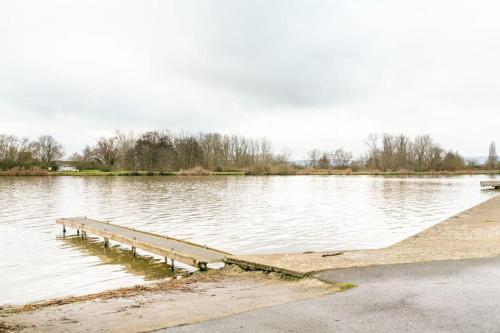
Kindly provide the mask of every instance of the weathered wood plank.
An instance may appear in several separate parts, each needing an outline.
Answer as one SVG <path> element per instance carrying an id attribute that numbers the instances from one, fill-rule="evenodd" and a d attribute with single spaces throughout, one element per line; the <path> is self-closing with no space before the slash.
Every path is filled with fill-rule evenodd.
<path id="1" fill-rule="evenodd" d="M 500 188 L 500 180 L 495 180 L 493 181 L 481 181 L 480 184 L 481 187 L 491 187 Z"/>
<path id="2" fill-rule="evenodd" d="M 206 268 L 206 263 L 222 262 L 229 253 L 190 242 L 130 228 L 109 223 L 85 218 L 78 217 L 74 218 L 63 218 L 57 219 L 56 223 L 63 225 L 63 228 L 70 227 L 78 230 L 81 232 L 89 233 L 103 238 L 112 240 L 159 255 L 202 269 Z"/>

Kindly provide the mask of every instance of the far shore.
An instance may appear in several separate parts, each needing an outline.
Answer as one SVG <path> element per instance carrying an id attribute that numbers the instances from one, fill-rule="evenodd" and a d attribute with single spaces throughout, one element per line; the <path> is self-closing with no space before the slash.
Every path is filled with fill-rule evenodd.
<path id="1" fill-rule="evenodd" d="M 310 175 L 325 176 L 389 176 L 446 176 L 469 175 L 500 175 L 500 170 L 468 170 L 446 171 L 424 171 L 422 172 L 405 170 L 399 171 L 362 170 L 356 171 L 349 169 L 340 170 L 336 169 L 315 169 L 305 168 L 301 169 L 288 170 L 285 172 L 265 172 L 257 173 L 245 171 L 211 171 L 203 169 L 195 169 L 183 170 L 175 172 L 166 172 L 128 171 L 124 170 L 110 171 L 92 170 L 70 171 L 26 170 L 4 171 L 0 171 L 0 176 L 130 176 L 227 176 L 306 176 Z"/>

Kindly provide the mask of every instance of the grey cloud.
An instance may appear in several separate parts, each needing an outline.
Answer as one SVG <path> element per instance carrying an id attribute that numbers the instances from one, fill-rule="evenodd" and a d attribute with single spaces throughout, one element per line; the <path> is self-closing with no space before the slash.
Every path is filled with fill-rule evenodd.
<path id="1" fill-rule="evenodd" d="M 476 154 L 494 138 L 494 124 L 500 122 L 496 110 L 500 101 L 500 67 L 497 60 L 500 55 L 500 25 L 496 17 L 498 6 L 495 1 L 485 1 L 482 5 L 448 0 L 409 2 L 392 0 L 382 1 L 175 1 L 66 1 L 24 2 L 7 0 L 0 3 L 0 115 L 8 113 L 9 119 L 0 119 L 0 132 L 12 132 L 30 114 L 37 115 L 37 123 L 22 125 L 23 131 L 31 125 L 31 131 L 22 135 L 39 135 L 42 128 L 49 128 L 63 114 L 70 114 L 82 120 L 80 124 L 71 124 L 74 135 L 88 135 L 88 127 L 99 128 L 99 133 L 124 127 L 132 129 L 168 127 L 174 130 L 202 131 L 216 130 L 268 137 L 297 151 L 299 157 L 307 147 L 344 145 L 358 148 L 370 131 L 405 131 L 412 135 L 428 131 L 445 145 L 464 150 L 464 154 Z M 471 134 L 468 139 L 458 133 L 465 129 Z M 299 143 L 295 138 L 300 131 L 304 137 Z M 272 121 L 282 126 L 261 126 Z M 331 130 L 340 126 L 349 132 Z"/>

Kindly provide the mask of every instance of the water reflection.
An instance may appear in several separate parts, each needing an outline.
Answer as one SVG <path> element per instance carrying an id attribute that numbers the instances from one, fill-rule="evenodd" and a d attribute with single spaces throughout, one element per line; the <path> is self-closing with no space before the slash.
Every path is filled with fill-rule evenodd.
<path id="1" fill-rule="evenodd" d="M 57 239 L 63 242 L 68 246 L 78 249 L 84 255 L 97 256 L 100 261 L 99 265 L 103 265 L 108 264 L 121 266 L 124 272 L 144 277 L 145 280 L 155 280 L 175 276 L 186 272 L 176 267 L 173 273 L 170 266 L 161 260 L 144 254 L 134 256 L 132 251 L 124 248 L 118 244 L 114 245 L 111 243 L 109 247 L 104 247 L 104 243 L 100 239 L 92 237 L 83 238 L 76 236 L 58 236 Z"/>
<path id="2" fill-rule="evenodd" d="M 82 242 L 76 238 L 60 239 L 61 229 L 55 222 L 58 217 L 86 216 L 142 230 L 192 241 L 235 253 L 264 253 L 356 249 L 388 246 L 495 195 L 495 191 L 479 191 L 479 181 L 494 178 L 485 176 L 433 177 L 297 176 L 299 177 L 0 177 L 0 252 L 2 256 L 0 263 L 1 284 L 0 304 L 25 302 L 68 295 L 81 294 L 140 283 L 146 280 L 162 278 L 170 274 L 162 260 L 154 256 L 133 258 L 128 249 L 118 248 L 103 249 L 102 243 L 89 240 Z"/>

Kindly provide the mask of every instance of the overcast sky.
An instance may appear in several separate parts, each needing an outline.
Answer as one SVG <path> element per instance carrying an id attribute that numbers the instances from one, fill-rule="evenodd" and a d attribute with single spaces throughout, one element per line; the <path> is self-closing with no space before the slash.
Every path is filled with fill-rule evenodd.
<path id="1" fill-rule="evenodd" d="M 64 144 L 68 153 L 80 150 L 100 136 L 112 134 L 115 129 L 142 131 L 149 129 L 185 130 L 193 133 L 213 131 L 271 138 L 278 153 L 284 146 L 292 150 L 294 158 L 301 158 L 310 147 L 331 150 L 341 146 L 358 153 L 363 152 L 365 136 L 373 132 L 430 134 L 445 147 L 457 149 L 466 156 L 485 155 L 492 139 L 500 143 L 500 4 L 496 1 L 401 1 L 310 1 L 234 1 L 124 1 L 41 1 L 3 0 L 0 4 L 0 133 L 33 137 L 49 132 Z"/>

